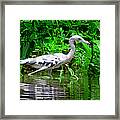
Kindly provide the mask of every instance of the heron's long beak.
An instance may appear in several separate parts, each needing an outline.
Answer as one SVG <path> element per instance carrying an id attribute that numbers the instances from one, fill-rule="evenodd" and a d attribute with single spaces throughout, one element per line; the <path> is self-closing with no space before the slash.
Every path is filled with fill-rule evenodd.
<path id="1" fill-rule="evenodd" d="M 80 41 L 83 42 L 86 44 L 90 45 L 91 44 L 87 41 L 83 39 Z"/>

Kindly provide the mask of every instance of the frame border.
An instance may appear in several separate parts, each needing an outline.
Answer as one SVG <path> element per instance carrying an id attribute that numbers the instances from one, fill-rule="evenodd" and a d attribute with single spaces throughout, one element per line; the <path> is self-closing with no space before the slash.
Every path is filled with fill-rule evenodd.
<path id="1" fill-rule="evenodd" d="M 43 1 L 39 0 L 41 1 L 2 1 L 0 4 L 0 9 L 1 13 L 0 14 L 1 18 L 0 21 L 1 25 L 0 30 L 1 30 L 0 35 L 1 39 L 0 44 L 0 59 L 1 57 L 0 64 L 0 89 L 0 119 L 38 119 L 116 119 L 116 120 L 120 118 L 120 109 L 119 100 L 120 102 L 119 93 L 119 67 L 120 69 L 119 62 L 120 56 L 119 54 L 120 50 L 119 45 L 119 41 L 120 35 L 119 37 L 120 32 L 119 30 L 120 26 L 119 22 L 120 18 L 120 1 L 118 0 L 97 0 L 99 1 L 93 0 L 76 0 L 78 1 L 70 0 L 60 0 L 62 1 L 52 0 L 53 1 L 47 0 Z M 77 4 L 82 5 L 115 5 L 115 115 L 5 115 L 5 77 L 5 5 L 79 5 Z"/>

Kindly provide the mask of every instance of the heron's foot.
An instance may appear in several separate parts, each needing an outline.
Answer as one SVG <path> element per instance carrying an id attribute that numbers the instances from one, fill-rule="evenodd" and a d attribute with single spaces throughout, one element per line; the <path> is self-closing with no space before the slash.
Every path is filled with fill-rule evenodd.
<path id="1" fill-rule="evenodd" d="M 40 76 L 40 79 L 48 80 L 52 78 L 49 76 Z"/>
<path id="2" fill-rule="evenodd" d="M 52 79 L 53 79 L 53 77 L 50 73 L 49 78 Z"/>
<path id="3" fill-rule="evenodd" d="M 52 69 L 50 69 L 48 70 L 48 74 L 51 80 L 52 79 L 53 79 L 52 73 Z"/>
<path id="4" fill-rule="evenodd" d="M 29 73 L 28 76 L 33 76 L 32 73 Z"/>

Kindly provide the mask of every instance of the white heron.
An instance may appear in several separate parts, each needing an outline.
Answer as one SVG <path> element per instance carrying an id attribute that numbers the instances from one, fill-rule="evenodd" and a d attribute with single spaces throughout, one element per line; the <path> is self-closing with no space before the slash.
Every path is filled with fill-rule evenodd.
<path id="1" fill-rule="evenodd" d="M 75 51 L 75 44 L 74 46 L 75 41 L 79 41 L 87 44 L 90 45 L 90 43 L 82 38 L 82 37 L 78 35 L 76 35 L 72 36 L 69 40 L 70 47 L 71 47 L 69 52 L 68 54 L 58 53 L 39 56 L 35 58 L 29 58 L 22 60 L 20 60 L 20 64 L 25 64 L 29 65 L 33 68 L 37 69 L 37 70 L 32 72 L 28 74 L 28 76 L 40 71 L 44 70 L 48 69 L 46 70 L 52 71 L 52 69 L 59 68 L 60 66 L 60 65 L 68 63 L 66 62 L 71 62 L 69 61 L 73 58 Z"/>

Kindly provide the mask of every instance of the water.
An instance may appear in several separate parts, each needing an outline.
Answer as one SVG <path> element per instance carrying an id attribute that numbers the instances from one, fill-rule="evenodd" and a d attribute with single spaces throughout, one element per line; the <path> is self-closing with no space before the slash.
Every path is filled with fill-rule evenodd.
<path id="1" fill-rule="evenodd" d="M 46 71 L 39 72 L 30 76 L 26 75 L 28 74 L 21 75 L 20 82 L 21 80 L 20 87 L 20 100 L 99 100 L 100 98 L 100 91 L 99 80 L 99 76 L 97 77 L 92 76 L 88 76 L 88 72 L 86 71 L 82 71 L 82 72 L 78 69 L 74 70 L 74 71 L 70 68 L 69 67 L 68 71 L 64 69 L 58 69 L 53 71 L 51 77 L 49 77 Z"/>
<path id="2" fill-rule="evenodd" d="M 50 81 L 52 80 L 46 80 L 38 78 L 36 79 L 35 80 L 35 81 L 31 83 L 20 83 L 20 100 L 62 100 L 67 99 L 67 91 L 63 88 L 60 86 L 59 81 L 54 80 Z"/>

